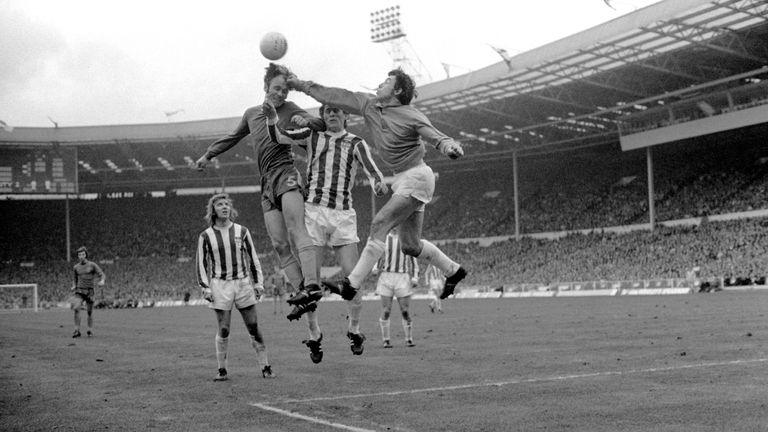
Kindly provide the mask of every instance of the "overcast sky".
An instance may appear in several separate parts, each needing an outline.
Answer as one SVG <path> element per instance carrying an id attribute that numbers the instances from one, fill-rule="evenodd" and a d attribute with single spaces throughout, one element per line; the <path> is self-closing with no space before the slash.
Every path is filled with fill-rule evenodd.
<path id="1" fill-rule="evenodd" d="M 0 119 L 15 127 L 68 126 L 175 122 L 241 116 L 246 108 L 263 101 L 263 72 L 268 63 L 259 53 L 259 40 L 264 33 L 277 30 L 288 38 L 288 54 L 278 62 L 288 65 L 301 78 L 358 91 L 377 86 L 394 64 L 386 45 L 370 42 L 370 12 L 400 4 L 402 23 L 408 36 L 406 47 L 422 61 L 421 84 L 446 78 L 445 63 L 452 77 L 502 60 L 489 45 L 506 49 L 511 55 L 543 45 L 657 2 L 649 0 L 554 0 L 514 1 L 478 0 L 455 2 L 416 0 L 387 1 L 339 0 L 313 1 L 221 0 L 211 1 L 141 0 L 0 0 Z M 307 108 L 319 105 L 305 96 L 295 93 L 288 98 Z"/>

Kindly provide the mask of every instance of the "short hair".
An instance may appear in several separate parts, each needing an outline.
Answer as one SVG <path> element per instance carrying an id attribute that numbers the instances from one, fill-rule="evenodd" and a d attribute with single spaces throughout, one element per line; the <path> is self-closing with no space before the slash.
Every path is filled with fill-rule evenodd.
<path id="1" fill-rule="evenodd" d="M 237 211 L 233 205 L 233 201 L 230 196 L 226 193 L 219 193 L 213 195 L 208 201 L 204 218 L 208 223 L 212 227 L 215 223 L 217 218 L 216 213 L 214 207 L 216 202 L 222 199 L 225 199 L 229 201 L 231 206 L 229 220 L 234 221 L 238 215 Z"/>
<path id="2" fill-rule="evenodd" d="M 339 107 L 331 105 L 322 104 L 319 109 L 319 114 L 322 119 L 324 116 L 324 111 L 327 109 L 331 108 L 335 108 L 343 112 L 343 113 L 348 115 L 349 113 L 345 110 Z M 344 128 L 348 127 L 347 126 L 347 121 L 345 118 L 343 125 Z"/>
<path id="3" fill-rule="evenodd" d="M 264 81 L 265 89 L 268 89 L 270 84 L 271 80 L 278 76 L 283 75 L 287 77 L 292 74 L 288 67 L 270 62 L 266 70 L 264 77 Z"/>
<path id="4" fill-rule="evenodd" d="M 85 246 L 81 246 L 76 250 L 76 254 L 79 255 L 80 252 L 84 252 L 86 255 L 87 258 L 88 256 L 88 252 L 86 247 Z"/>
<path id="5" fill-rule="evenodd" d="M 416 95 L 414 80 L 400 68 L 389 71 L 388 76 L 394 76 L 395 78 L 394 90 L 401 90 L 401 92 L 396 96 L 400 103 L 404 105 L 409 105 L 412 100 Z"/>

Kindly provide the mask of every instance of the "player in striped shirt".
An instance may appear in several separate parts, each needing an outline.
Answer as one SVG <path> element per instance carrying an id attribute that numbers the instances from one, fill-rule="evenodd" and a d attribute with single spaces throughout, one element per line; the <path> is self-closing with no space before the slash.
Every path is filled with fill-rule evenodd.
<path id="1" fill-rule="evenodd" d="M 209 164 L 211 159 L 237 145 L 244 138 L 252 136 L 261 179 L 261 202 L 266 228 L 279 259 L 280 265 L 294 287 L 303 287 L 299 293 L 289 299 L 288 303 L 303 306 L 302 312 L 307 310 L 308 304 L 321 298 L 323 293 L 315 273 L 316 263 L 315 251 L 304 222 L 304 198 L 299 174 L 294 164 L 290 147 L 277 144 L 269 136 L 262 105 L 247 109 L 234 131 L 211 144 L 205 153 L 192 166 L 201 171 Z M 310 127 L 319 129 L 324 127 L 322 120 L 312 116 L 292 102 L 286 100 L 289 90 L 285 81 L 290 72 L 287 67 L 270 62 L 264 77 L 265 98 L 275 107 L 281 117 L 280 127 L 290 128 L 292 119 L 305 118 Z"/>
<path id="2" fill-rule="evenodd" d="M 72 337 L 76 338 L 81 336 L 80 329 L 81 320 L 80 311 L 85 309 L 87 313 L 87 337 L 93 336 L 93 316 L 92 316 L 94 301 L 94 285 L 96 277 L 99 277 L 98 285 L 102 287 L 105 283 L 105 275 L 101 268 L 95 262 L 88 260 L 88 253 L 86 247 L 82 246 L 77 249 L 78 262 L 74 267 L 74 283 L 72 287 L 73 295 L 71 302 L 71 306 L 74 311 L 74 322 L 75 328 Z"/>
<path id="3" fill-rule="evenodd" d="M 382 174 L 373 160 L 367 144 L 362 138 L 346 131 L 347 113 L 337 107 L 322 105 L 319 112 L 326 125 L 326 131 L 315 131 L 306 127 L 298 130 L 285 131 L 276 127 L 277 122 L 276 113 L 268 120 L 270 134 L 276 142 L 299 145 L 307 151 L 307 195 L 305 201 L 305 222 L 317 252 L 317 272 L 318 278 L 326 247 L 332 248 L 344 275 L 348 275 L 359 258 L 356 212 L 352 204 L 352 192 L 358 168 L 362 167 L 375 194 L 381 196 L 389 191 Z M 350 349 L 354 355 L 362 355 L 365 336 L 360 332 L 359 321 L 362 304 L 362 293 L 358 293 L 348 303 L 349 318 L 347 336 L 350 341 Z M 321 333 L 316 313 L 313 311 L 307 314 L 310 337 L 306 344 L 317 353 L 312 357 L 313 361 L 322 358 L 320 348 Z M 302 126 L 308 126 L 307 122 L 297 118 L 295 122 Z M 272 110 L 266 106 L 265 111 Z"/>
<path id="4" fill-rule="evenodd" d="M 468 271 L 446 255 L 434 244 L 421 238 L 425 205 L 432 200 L 435 186 L 434 171 L 423 161 L 426 150 L 424 142 L 429 142 L 443 154 L 453 159 L 461 157 L 464 153 L 460 144 L 434 127 L 426 116 L 411 105 L 415 92 L 415 84 L 412 78 L 399 68 L 389 72 L 385 80 L 377 87 L 375 95 L 338 88 L 326 87 L 310 81 L 301 81 L 294 75 L 289 76 L 287 83 L 291 88 L 307 94 L 322 103 L 340 107 L 351 114 L 361 115 L 382 162 L 381 167 L 394 175 L 391 198 L 375 215 L 371 224 L 371 234 L 352 272 L 337 285 L 346 298 L 354 295 L 384 251 L 384 241 L 388 232 L 395 227 L 399 227 L 402 250 L 407 254 L 424 260 L 439 267 L 447 276 L 441 295 L 443 299 L 452 294 L 457 284 L 466 277 Z"/>
<path id="5" fill-rule="evenodd" d="M 263 337 L 258 325 L 256 308 L 257 298 L 263 290 L 263 276 L 261 267 L 251 235 L 247 228 L 234 222 L 237 213 L 228 194 L 214 194 L 207 203 L 205 218 L 210 226 L 199 235 L 196 257 L 198 282 L 205 299 L 211 303 L 209 307 L 215 311 L 218 325 L 215 343 L 218 371 L 214 381 L 227 381 L 227 362 L 232 308 L 238 308 L 250 335 L 251 344 L 256 353 L 264 378 L 272 378 L 272 371 Z"/>
<path id="6" fill-rule="evenodd" d="M 406 346 L 414 348 L 413 335 L 413 321 L 409 311 L 410 300 L 413 293 L 412 289 L 418 282 L 419 267 L 416 258 L 402 252 L 397 228 L 395 228 L 386 237 L 384 254 L 374 267 L 373 272 L 380 272 L 375 292 L 381 296 L 382 308 L 379 322 L 384 348 L 392 348 L 390 333 L 390 317 L 393 301 L 393 297 L 397 298 L 401 313 Z"/>
<path id="7" fill-rule="evenodd" d="M 436 310 L 441 313 L 443 312 L 442 307 L 442 302 L 440 298 L 440 294 L 444 283 L 445 278 L 440 269 L 433 265 L 429 265 L 425 271 L 424 276 L 426 285 L 427 285 L 429 292 L 433 297 L 429 304 L 430 309 L 433 314 Z"/>

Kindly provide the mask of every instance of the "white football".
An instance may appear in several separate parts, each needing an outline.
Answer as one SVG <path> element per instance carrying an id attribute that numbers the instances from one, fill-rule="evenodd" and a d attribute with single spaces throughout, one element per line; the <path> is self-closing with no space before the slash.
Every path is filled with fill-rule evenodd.
<path id="1" fill-rule="evenodd" d="M 287 50 L 287 41 L 284 35 L 278 32 L 269 32 L 262 37 L 260 44 L 260 51 L 264 57 L 270 60 L 278 60 L 286 54 Z"/>

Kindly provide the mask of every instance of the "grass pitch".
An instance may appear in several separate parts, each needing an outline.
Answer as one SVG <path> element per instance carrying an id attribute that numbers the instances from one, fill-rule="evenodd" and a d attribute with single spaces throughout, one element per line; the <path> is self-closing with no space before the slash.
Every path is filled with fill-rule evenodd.
<path id="1" fill-rule="evenodd" d="M 274 315 L 272 302 L 257 305 L 276 378 L 263 380 L 242 321 L 235 313 L 230 337 L 229 382 L 215 382 L 214 313 L 205 307 L 184 307 L 95 311 L 95 337 L 72 339 L 72 312 L 63 310 L 0 315 L 0 384 L 0 430 L 7 431 L 117 431 L 405 431 L 768 431 L 768 291 L 670 296 L 636 297 L 452 300 L 444 302 L 446 314 L 431 314 L 425 301 L 413 301 L 415 348 L 405 348 L 397 306 L 392 314 L 393 349 L 381 349 L 377 302 L 365 302 L 361 328 L 368 337 L 363 356 L 352 356 L 346 337 L 346 306 L 340 302 L 322 302 L 320 312 L 325 356 L 321 364 L 312 364 L 301 340 L 307 337 L 305 321 L 289 322 L 283 314 Z"/>

